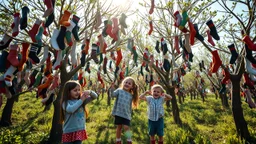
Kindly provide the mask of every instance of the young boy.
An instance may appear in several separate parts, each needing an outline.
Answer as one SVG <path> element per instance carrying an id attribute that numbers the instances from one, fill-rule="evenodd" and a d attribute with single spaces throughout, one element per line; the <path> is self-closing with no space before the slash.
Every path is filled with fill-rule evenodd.
<path id="1" fill-rule="evenodd" d="M 163 88 L 161 85 L 156 84 L 151 87 L 151 91 L 147 91 L 140 95 L 139 99 L 147 101 L 148 106 L 147 111 L 148 109 L 148 126 L 151 144 L 155 144 L 155 135 L 157 134 L 159 138 L 158 143 L 159 144 L 163 144 L 163 140 L 164 130 L 163 132 L 164 127 L 164 123 L 163 119 L 164 113 L 164 109 L 163 107 L 164 101 L 172 99 L 172 96 L 169 95 L 164 93 Z M 148 94 L 148 96 L 145 95 Z"/>

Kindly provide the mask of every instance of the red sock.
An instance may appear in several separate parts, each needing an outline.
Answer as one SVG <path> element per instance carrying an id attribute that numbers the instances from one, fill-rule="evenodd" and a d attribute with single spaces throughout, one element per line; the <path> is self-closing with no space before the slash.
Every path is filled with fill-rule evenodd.
<path id="1" fill-rule="evenodd" d="M 61 23 L 59 24 L 66 27 L 70 26 L 69 18 L 70 18 L 71 13 L 67 10 L 65 10 L 64 13 L 61 18 L 59 23 Z"/>
<path id="2" fill-rule="evenodd" d="M 194 40 L 196 33 L 196 29 L 195 31 L 194 26 L 193 24 L 189 19 L 188 23 L 190 31 L 190 44 L 193 45 L 194 45 Z"/>
<path id="3" fill-rule="evenodd" d="M 21 71 L 23 70 L 23 67 L 26 62 L 28 59 L 28 51 L 30 44 L 28 43 L 22 43 L 22 56 L 20 61 L 19 64 L 18 70 Z"/>
<path id="4" fill-rule="evenodd" d="M 211 52 L 213 56 L 213 63 L 211 68 L 211 72 L 214 73 L 216 73 L 218 69 L 222 64 L 222 62 L 218 54 L 218 52 L 219 51 L 215 50 Z"/>
<path id="5" fill-rule="evenodd" d="M 163 144 L 163 141 L 158 141 L 158 144 Z"/>
<path id="6" fill-rule="evenodd" d="M 37 19 L 31 30 L 28 32 L 30 37 L 31 37 L 31 39 L 35 44 L 37 42 L 35 38 L 36 35 L 39 29 L 39 27 L 41 24 L 41 20 Z"/>
<path id="7" fill-rule="evenodd" d="M 150 29 L 148 33 L 148 35 L 152 35 L 151 34 L 153 30 L 153 24 L 151 20 L 149 23 Z"/>
<path id="8" fill-rule="evenodd" d="M 43 17 L 47 17 L 51 14 L 53 13 L 53 9 L 52 0 L 44 0 L 44 4 L 45 4 L 47 8 L 45 12 L 44 13 Z"/>
<path id="9" fill-rule="evenodd" d="M 151 0 L 151 6 L 149 12 L 149 14 L 152 14 L 154 11 L 155 4 L 154 6 L 154 0 Z"/>
<path id="10" fill-rule="evenodd" d="M 159 63 L 157 59 L 156 62 L 156 67 L 158 68 Z"/>
<path id="11" fill-rule="evenodd" d="M 180 54 L 179 43 L 179 41 L 178 36 L 175 36 L 174 45 L 174 47 L 177 53 Z"/>
<path id="12" fill-rule="evenodd" d="M 150 140 L 150 144 L 156 144 L 156 141 L 154 140 Z"/>
<path id="13" fill-rule="evenodd" d="M 256 44 L 253 43 L 253 42 L 247 34 L 246 36 L 244 36 L 242 40 L 247 44 L 249 49 L 253 51 L 256 51 Z"/>
<path id="14" fill-rule="evenodd" d="M 106 32 L 112 39 L 114 37 L 112 31 L 112 22 L 110 21 L 108 21 Z"/>
<path id="15" fill-rule="evenodd" d="M 117 51 L 116 65 L 117 67 L 119 65 L 122 59 L 122 53 L 120 48 L 118 48 Z"/>
<path id="16" fill-rule="evenodd" d="M 215 44 L 213 40 L 211 34 L 210 36 L 210 31 L 209 30 L 205 31 L 207 32 L 208 40 L 209 43 L 213 46 L 215 46 Z"/>
<path id="17" fill-rule="evenodd" d="M 230 74 L 227 68 L 226 67 L 223 71 L 224 75 L 223 73 L 224 77 L 221 82 L 221 84 L 226 84 L 227 82 L 230 78 Z"/>
<path id="18" fill-rule="evenodd" d="M 17 67 L 19 65 L 18 54 L 17 53 L 18 45 L 11 45 L 10 48 L 9 53 L 7 57 L 7 60 L 10 62 L 12 66 Z"/>
<path id="19" fill-rule="evenodd" d="M 12 30 L 12 36 L 15 37 L 19 34 L 19 29 L 20 17 L 20 13 L 16 13 L 12 16 L 14 16 L 14 21 L 11 26 Z"/>

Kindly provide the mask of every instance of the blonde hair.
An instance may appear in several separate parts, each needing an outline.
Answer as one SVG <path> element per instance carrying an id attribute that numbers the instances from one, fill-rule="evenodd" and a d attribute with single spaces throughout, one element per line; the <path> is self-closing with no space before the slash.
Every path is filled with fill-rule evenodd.
<path id="1" fill-rule="evenodd" d="M 130 81 L 131 79 L 133 87 L 130 91 L 130 92 L 132 95 L 132 106 L 136 108 L 137 108 L 139 99 L 138 91 L 138 87 L 134 79 L 135 78 L 129 77 L 127 77 L 124 79 L 123 80 L 120 87 L 123 89 L 124 85 L 124 82 L 129 79 Z"/>
<path id="2" fill-rule="evenodd" d="M 156 84 L 152 86 L 151 89 L 152 90 L 156 88 L 160 88 L 163 93 L 164 91 L 164 90 L 162 86 L 158 84 Z"/>

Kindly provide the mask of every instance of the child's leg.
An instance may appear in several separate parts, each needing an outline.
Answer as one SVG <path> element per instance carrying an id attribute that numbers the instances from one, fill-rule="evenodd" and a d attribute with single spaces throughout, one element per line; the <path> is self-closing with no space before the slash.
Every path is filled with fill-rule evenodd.
<path id="1" fill-rule="evenodd" d="M 116 132 L 116 139 L 121 139 L 122 125 L 117 125 Z"/>
<path id="2" fill-rule="evenodd" d="M 154 135 L 150 135 L 150 144 L 155 144 L 156 140 L 155 142 L 155 136 Z"/>
<path id="3" fill-rule="evenodd" d="M 163 144 L 163 136 L 159 136 L 158 144 Z"/>
<path id="4" fill-rule="evenodd" d="M 131 140 L 132 134 L 130 130 L 129 126 L 125 125 L 124 126 L 125 136 L 127 139 L 127 144 L 132 144 L 132 138 Z"/>

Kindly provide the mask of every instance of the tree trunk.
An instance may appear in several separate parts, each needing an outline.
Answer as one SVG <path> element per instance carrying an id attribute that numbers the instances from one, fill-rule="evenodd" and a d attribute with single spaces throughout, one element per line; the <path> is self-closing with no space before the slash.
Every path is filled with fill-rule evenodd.
<path id="1" fill-rule="evenodd" d="M 192 91 L 189 92 L 190 94 L 191 101 L 193 98 L 193 92 Z"/>
<path id="2" fill-rule="evenodd" d="M 181 121 L 179 113 L 179 109 L 176 98 L 174 90 L 174 87 L 172 87 L 168 89 L 169 94 L 172 96 L 172 101 L 171 99 L 172 107 L 173 117 L 176 124 L 180 125 L 181 126 L 182 125 L 182 121 Z"/>
<path id="3" fill-rule="evenodd" d="M 226 108 L 229 108 L 228 100 L 227 95 L 227 93 L 220 93 L 221 97 L 222 101 L 221 99 L 222 103 L 222 106 Z"/>
<path id="4" fill-rule="evenodd" d="M 182 104 L 182 101 L 180 92 L 177 93 L 179 103 Z"/>
<path id="5" fill-rule="evenodd" d="M 237 75 L 231 75 L 230 80 L 231 78 L 232 86 L 232 109 L 233 117 L 234 119 L 237 132 L 241 139 L 246 139 L 244 140 L 249 141 L 250 137 L 250 134 L 248 130 L 247 123 L 244 118 L 243 111 L 242 107 L 241 106 L 242 102 L 241 104 L 240 89 L 240 84 L 241 76 Z"/>
<path id="6" fill-rule="evenodd" d="M 3 110 L 2 117 L 1 116 L 0 126 L 7 127 L 11 125 L 12 125 L 11 118 L 13 107 L 14 103 L 17 98 L 18 97 L 13 98 L 13 97 L 9 99 L 7 99 L 7 102 Z"/>
<path id="7" fill-rule="evenodd" d="M 215 93 L 215 98 L 218 99 L 218 94 L 215 90 L 214 95 Z"/>
<path id="8" fill-rule="evenodd" d="M 62 133 L 62 123 L 61 125 L 60 120 L 61 106 L 60 102 L 64 88 L 64 84 L 65 84 L 67 80 L 66 79 L 62 79 L 61 84 L 58 95 L 56 99 L 53 103 L 54 107 L 54 112 L 52 122 L 52 126 L 50 132 L 50 136 L 48 142 L 51 143 L 61 143 Z"/>

